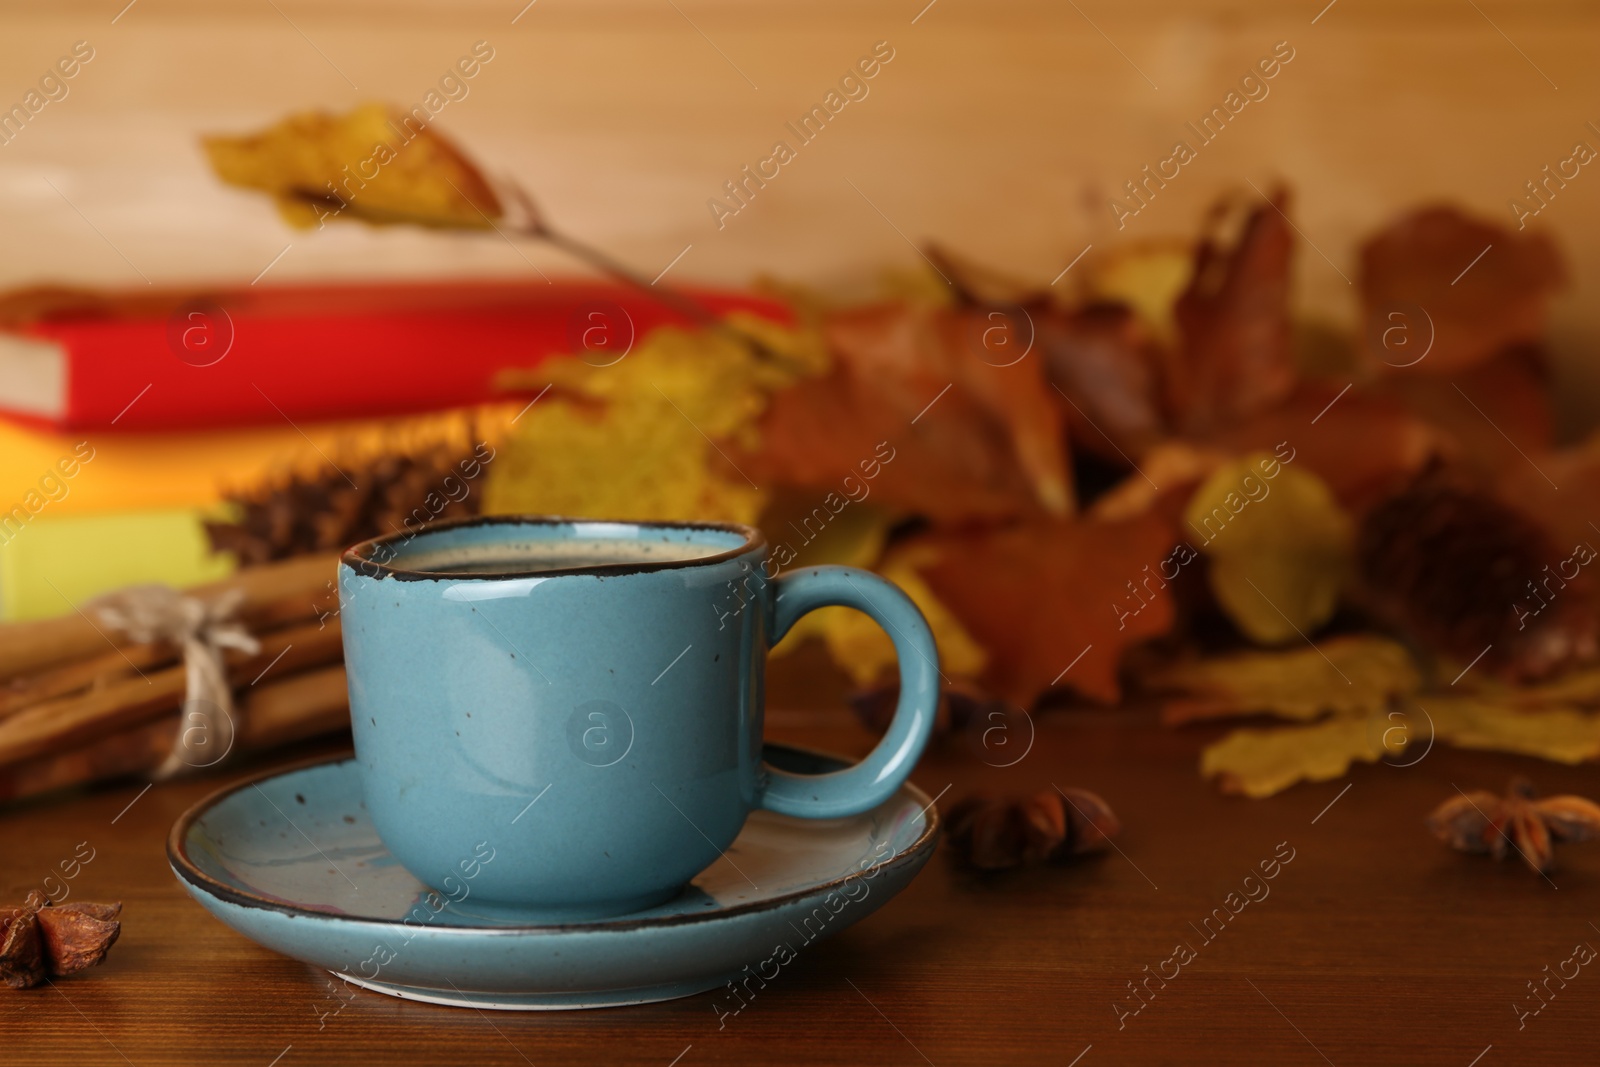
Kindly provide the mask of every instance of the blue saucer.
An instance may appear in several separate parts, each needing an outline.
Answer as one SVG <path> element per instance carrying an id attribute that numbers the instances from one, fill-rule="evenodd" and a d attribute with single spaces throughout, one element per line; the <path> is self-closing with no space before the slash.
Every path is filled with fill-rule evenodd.
<path id="1" fill-rule="evenodd" d="M 469 876 L 440 893 L 425 887 L 394 860 L 367 819 L 356 763 L 347 756 L 274 772 L 225 788 L 195 805 L 173 826 L 168 843 L 169 862 L 183 885 L 213 916 L 259 944 L 324 969 L 355 985 L 404 998 L 444 1004 L 504 1009 L 570 1009 L 645 1003 L 692 995 L 729 983 L 768 980 L 810 944 L 861 920 L 903 889 L 933 854 L 938 834 L 938 814 L 925 794 L 908 783 L 878 809 L 836 820 L 805 820 L 759 811 L 752 814 L 733 846 L 675 899 L 652 909 L 617 918 L 545 925 L 475 909 Z M 808 775 L 839 770 L 851 761 L 784 746 L 767 745 L 765 758 L 779 768 Z"/>

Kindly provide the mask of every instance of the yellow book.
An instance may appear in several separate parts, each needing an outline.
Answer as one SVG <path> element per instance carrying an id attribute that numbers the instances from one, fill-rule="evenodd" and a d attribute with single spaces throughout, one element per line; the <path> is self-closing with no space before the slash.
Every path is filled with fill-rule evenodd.
<path id="1" fill-rule="evenodd" d="M 159 510 L 65 515 L 41 514 L 15 534 L 0 530 L 0 621 L 18 621 L 68 613 L 88 599 L 134 584 L 163 583 L 179 588 L 223 578 L 235 568 L 232 556 L 211 554 L 199 511 L 192 509 Z"/>
<path id="2" fill-rule="evenodd" d="M 524 404 L 501 404 L 423 415 L 332 423 L 308 423 L 195 433 L 125 434 L 102 432 L 59 434 L 0 421 L 0 539 L 16 535 L 38 518 L 99 512 L 208 507 L 218 503 L 228 491 L 247 490 L 267 480 L 316 469 L 345 469 L 381 450 L 401 450 L 444 441 L 461 442 L 468 451 L 480 439 L 498 440 Z"/>

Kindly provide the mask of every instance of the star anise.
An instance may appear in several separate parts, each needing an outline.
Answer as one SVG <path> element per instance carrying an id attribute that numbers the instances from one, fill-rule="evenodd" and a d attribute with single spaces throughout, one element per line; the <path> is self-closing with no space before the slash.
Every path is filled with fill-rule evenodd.
<path id="1" fill-rule="evenodd" d="M 120 933 L 121 903 L 103 904 L 80 902 L 55 906 L 42 894 L 36 891 L 29 894 L 23 906 L 0 909 L 0 981 L 14 988 L 31 988 L 50 978 L 73 975 L 101 962 Z"/>
<path id="2" fill-rule="evenodd" d="M 1514 777 L 1504 798 L 1481 789 L 1457 795 L 1436 808 L 1426 820 L 1430 829 L 1442 841 L 1461 851 L 1492 854 L 1498 861 L 1512 848 L 1536 871 L 1542 873 L 1552 865 L 1554 841 L 1588 841 L 1600 837 L 1600 804 L 1573 794 L 1535 799 L 1529 781 Z"/>
<path id="3" fill-rule="evenodd" d="M 946 818 L 950 843 L 964 861 L 980 870 L 998 870 L 1030 863 L 1058 861 L 1104 848 L 1121 829 L 1120 822 L 1103 799 L 1090 791 L 1073 788 L 1060 790 L 1053 787 L 1028 797 L 997 799 L 979 795 L 966 797 L 952 806 Z"/>

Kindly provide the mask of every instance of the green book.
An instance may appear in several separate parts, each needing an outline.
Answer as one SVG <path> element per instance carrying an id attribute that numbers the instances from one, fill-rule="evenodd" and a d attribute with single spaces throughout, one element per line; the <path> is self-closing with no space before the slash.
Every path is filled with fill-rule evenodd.
<path id="1" fill-rule="evenodd" d="M 17 621 L 65 614 L 92 598 L 130 585 L 162 583 L 181 588 L 226 577 L 236 568 L 232 555 L 211 553 L 199 509 L 162 509 L 58 516 L 40 515 L 19 529 L 0 527 L 0 621 Z"/>

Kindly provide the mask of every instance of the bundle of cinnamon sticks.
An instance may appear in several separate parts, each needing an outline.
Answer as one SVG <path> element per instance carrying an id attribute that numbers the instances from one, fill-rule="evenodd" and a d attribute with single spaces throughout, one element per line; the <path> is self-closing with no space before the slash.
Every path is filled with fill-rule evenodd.
<path id="1" fill-rule="evenodd" d="M 81 609 L 53 619 L 0 625 L 0 802 L 112 777 L 154 771 L 170 754 L 185 723 L 186 674 L 179 648 L 167 643 L 139 643 L 116 633 Z M 266 748 L 342 729 L 348 725 L 347 695 L 335 590 L 336 556 L 316 555 L 248 568 L 230 578 L 185 592 L 206 602 L 229 596 L 240 597 L 235 616 L 261 646 L 254 654 L 228 651 L 223 656 L 236 699 L 229 736 L 215 738 L 217 757 Z"/>

